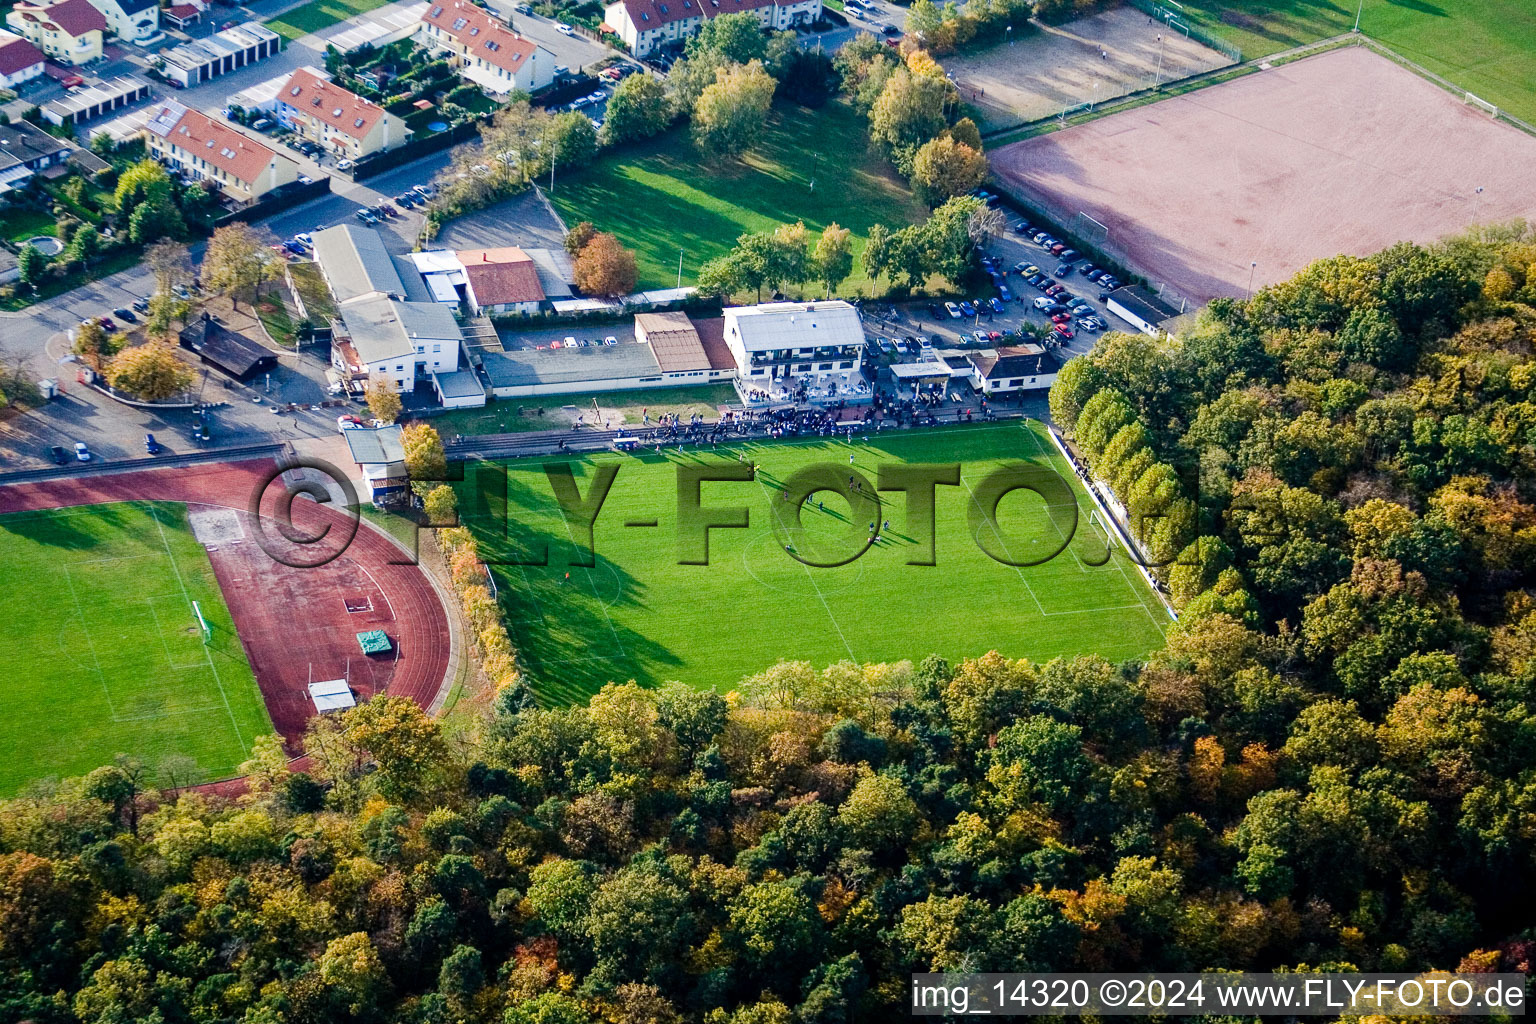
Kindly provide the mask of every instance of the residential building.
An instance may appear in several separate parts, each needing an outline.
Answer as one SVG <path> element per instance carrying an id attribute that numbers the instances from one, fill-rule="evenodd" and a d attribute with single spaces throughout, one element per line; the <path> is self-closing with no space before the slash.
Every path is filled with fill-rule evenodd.
<path id="1" fill-rule="evenodd" d="M 90 0 L 106 20 L 108 33 L 126 42 L 137 43 L 148 41 L 159 32 L 159 17 L 160 9 L 158 0 Z"/>
<path id="2" fill-rule="evenodd" d="M 762 387 L 770 383 L 805 376 L 813 378 L 856 371 L 861 364 L 866 339 L 858 310 L 842 299 L 812 302 L 780 302 L 724 309 L 724 339 L 734 358 L 742 386 Z"/>
<path id="3" fill-rule="evenodd" d="M 764 30 L 789 30 L 798 25 L 811 24 L 822 17 L 822 0 L 615 0 L 604 7 L 604 28 L 618 36 L 634 56 L 644 58 L 659 49 L 678 45 L 697 32 L 706 20 L 723 14 L 748 12 L 756 15 Z"/>
<path id="4" fill-rule="evenodd" d="M 290 76 L 279 94 L 274 114 L 282 124 L 310 140 L 321 144 L 337 156 L 353 160 L 397 147 L 408 140 L 410 133 L 403 121 L 382 108 L 327 80 L 310 68 L 300 68 Z"/>
<path id="5" fill-rule="evenodd" d="M 168 79 L 184 87 L 194 86 L 218 76 L 249 65 L 281 51 L 282 37 L 259 23 L 249 22 L 219 32 L 202 40 L 196 40 L 162 51 L 159 56 L 163 62 L 162 73 Z"/>
<path id="6" fill-rule="evenodd" d="M 464 0 L 433 0 L 421 17 L 421 37 L 429 48 L 447 54 L 464 78 L 478 85 L 489 94 L 502 96 L 517 90 L 532 93 L 550 84 L 554 79 L 555 57 L 551 52 L 528 39 L 494 16 Z"/>
<path id="7" fill-rule="evenodd" d="M 1143 333 L 1154 336 L 1162 333 L 1158 326 L 1178 315 L 1179 311 L 1139 285 L 1128 285 L 1112 291 L 1106 301 L 1106 307 L 1110 313 L 1131 324 Z"/>
<path id="8" fill-rule="evenodd" d="M 6 24 L 15 32 L 30 41 L 51 58 L 65 64 L 77 65 L 103 57 L 103 40 L 108 26 L 106 18 L 87 0 L 62 0 L 51 5 L 35 4 L 27 0 L 19 0 L 6 16 Z"/>
<path id="9" fill-rule="evenodd" d="M 0 126 L 0 193 L 21 187 L 40 170 L 65 163 L 73 151 L 73 147 L 26 121 L 20 121 Z"/>
<path id="10" fill-rule="evenodd" d="M 462 336 L 457 321 L 450 310 L 438 303 L 404 301 L 379 297 L 355 299 L 341 307 L 339 319 L 333 322 L 333 364 L 336 360 L 337 341 L 350 346 L 352 365 L 337 363 L 338 368 L 356 374 L 365 373 L 369 380 L 382 379 L 390 381 L 398 391 L 413 391 L 418 380 L 429 381 L 434 374 L 450 373 L 456 369 Z"/>
<path id="11" fill-rule="evenodd" d="M 1026 344 L 1019 346 L 1009 346 L 970 354 L 970 360 L 975 372 L 971 375 L 972 383 L 987 395 L 1047 389 L 1053 384 L 1063 362 L 1055 353 L 1035 344 Z"/>
<path id="12" fill-rule="evenodd" d="M 313 233 L 314 256 L 339 307 L 339 316 L 333 321 L 332 364 L 345 380 L 388 379 L 398 391 L 412 391 L 418 381 L 427 382 L 457 370 L 462 334 L 452 311 L 437 302 L 413 300 L 377 230 L 341 225 Z"/>
<path id="13" fill-rule="evenodd" d="M 9 32 L 0 30 L 0 86 L 12 89 L 43 74 L 46 56 L 33 42 Z"/>
<path id="14" fill-rule="evenodd" d="M 297 163 L 267 146 L 247 137 L 229 125 L 175 101 L 165 101 L 146 124 L 146 137 L 150 154 L 183 175 L 212 183 L 233 200 L 243 203 L 254 202 L 273 190 L 296 181 L 299 175 Z"/>

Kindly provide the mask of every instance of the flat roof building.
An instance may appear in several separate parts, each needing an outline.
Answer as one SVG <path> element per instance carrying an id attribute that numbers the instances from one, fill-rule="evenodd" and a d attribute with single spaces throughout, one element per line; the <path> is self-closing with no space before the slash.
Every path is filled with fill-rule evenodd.
<path id="1" fill-rule="evenodd" d="M 1179 311 L 1140 286 L 1128 285 L 1112 291 L 1106 301 L 1106 306 L 1109 311 L 1134 326 L 1143 333 L 1155 336 L 1160 333 L 1159 325 L 1178 315 Z"/>

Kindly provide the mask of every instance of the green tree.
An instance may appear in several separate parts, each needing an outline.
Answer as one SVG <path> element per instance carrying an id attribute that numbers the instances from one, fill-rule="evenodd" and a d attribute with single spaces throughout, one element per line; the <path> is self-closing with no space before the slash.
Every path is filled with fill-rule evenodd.
<path id="1" fill-rule="evenodd" d="M 852 232 L 833 222 L 824 228 L 816 243 L 811 256 L 813 277 L 824 286 L 826 297 L 832 298 L 841 283 L 853 272 Z"/>
<path id="2" fill-rule="evenodd" d="M 756 15 L 749 12 L 718 14 L 707 20 L 686 44 L 685 53 L 689 58 L 697 59 L 702 55 L 716 55 L 728 63 L 745 65 L 754 60 L 763 61 L 767 52 L 768 40 Z"/>
<path id="3" fill-rule="evenodd" d="M 745 66 L 728 66 L 718 71 L 716 81 L 702 91 L 693 112 L 693 131 L 695 140 L 703 150 L 718 158 L 737 158 L 759 140 L 765 128 L 776 82 L 764 71 L 760 61 L 754 60 Z"/>
<path id="4" fill-rule="evenodd" d="M 371 417 L 391 425 L 399 415 L 403 407 L 400 397 L 392 381 L 382 376 L 377 376 L 370 380 L 366 392 L 366 398 Z"/>
<path id="5" fill-rule="evenodd" d="M 88 268 L 93 261 L 100 255 L 102 245 L 99 233 L 93 225 L 85 224 L 78 229 L 65 252 L 65 259 L 72 262 L 77 262 Z"/>
<path id="6" fill-rule="evenodd" d="M 190 389 L 195 379 L 192 370 L 176 356 L 174 349 L 162 342 L 148 342 L 141 345 L 126 348 L 113 357 L 106 369 L 106 378 L 113 388 L 133 398 L 149 402 L 158 402 L 183 394 Z"/>
<path id="7" fill-rule="evenodd" d="M 545 130 L 544 149 L 546 154 L 552 153 L 555 161 L 557 175 L 561 169 L 573 170 L 589 164 L 597 152 L 598 143 L 597 134 L 589 117 L 579 111 L 567 111 L 555 115 L 550 119 Z"/>
<path id="8" fill-rule="evenodd" d="M 869 114 L 871 140 L 895 163 L 902 176 L 911 176 L 915 154 L 922 145 L 940 134 L 946 126 L 945 110 L 953 100 L 953 88 L 946 80 L 911 74 L 904 66 L 892 73 Z"/>
<path id="9" fill-rule="evenodd" d="M 898 848 L 910 839 L 920 818 L 917 806 L 899 780 L 889 776 L 870 773 L 862 776 L 839 811 L 839 821 L 848 829 L 853 843 L 876 852 L 889 851 Z"/>
<path id="10" fill-rule="evenodd" d="M 35 286 L 47 263 L 47 258 L 32 244 L 28 243 L 20 249 L 17 256 L 19 277 L 22 283 L 30 287 Z"/>
<path id="11" fill-rule="evenodd" d="M 618 145 L 651 137 L 665 130 L 672 121 L 672 110 L 667 99 L 664 84 L 647 74 L 636 74 L 624 78 L 615 89 L 608 103 L 600 137 L 603 145 Z"/>

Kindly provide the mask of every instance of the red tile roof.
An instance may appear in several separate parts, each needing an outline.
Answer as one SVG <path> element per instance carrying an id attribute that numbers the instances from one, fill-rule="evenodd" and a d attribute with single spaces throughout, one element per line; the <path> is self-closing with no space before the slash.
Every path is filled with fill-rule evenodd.
<path id="1" fill-rule="evenodd" d="M 374 126 L 385 114 L 383 108 L 362 98 L 339 86 L 320 78 L 306 69 L 301 68 L 293 73 L 279 93 L 278 99 L 296 110 L 331 126 L 333 130 L 360 141 L 367 136 Z"/>
<path id="2" fill-rule="evenodd" d="M 476 300 L 482 306 L 543 301 L 545 297 L 533 260 L 518 247 L 457 251 L 457 256 L 463 266 Z"/>
<path id="3" fill-rule="evenodd" d="M 432 25 L 452 37 L 468 51 L 468 55 L 515 74 L 531 64 L 530 60 L 537 48 L 533 42 L 522 37 L 507 25 L 478 8 L 462 0 L 449 0 L 441 3 L 434 0 L 421 17 L 423 23 Z"/>
<path id="4" fill-rule="evenodd" d="M 243 183 L 253 183 L 273 159 L 275 151 L 250 139 L 226 125 L 194 109 L 187 109 L 164 136 L 167 142 L 221 170 Z M 173 107 L 161 107 L 158 113 L 175 112 Z"/>
<path id="5" fill-rule="evenodd" d="M 623 5 L 637 31 L 647 31 L 673 22 L 702 17 L 706 20 L 722 14 L 739 13 L 773 5 L 776 0 L 623 0 Z"/>
<path id="6" fill-rule="evenodd" d="M 691 320 L 711 369 L 718 370 L 732 370 L 736 368 L 735 358 L 724 338 L 725 324 L 723 317 Z"/>
<path id="7" fill-rule="evenodd" d="M 0 75 L 10 75 L 44 62 L 46 58 L 42 51 L 29 41 L 18 37 L 14 37 L 7 41 L 0 43 Z"/>
<path id="8" fill-rule="evenodd" d="M 92 30 L 106 32 L 107 26 L 105 18 L 88 0 L 61 0 L 61 2 L 45 7 L 37 7 L 19 2 L 15 9 L 29 20 L 52 24 L 72 37 L 78 37 Z"/>

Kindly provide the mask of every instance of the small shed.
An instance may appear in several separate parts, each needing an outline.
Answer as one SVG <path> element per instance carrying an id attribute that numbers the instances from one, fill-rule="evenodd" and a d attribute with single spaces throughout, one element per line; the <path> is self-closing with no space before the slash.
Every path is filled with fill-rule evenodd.
<path id="1" fill-rule="evenodd" d="M 445 373 L 434 372 L 432 376 L 435 389 L 444 408 L 449 409 L 479 407 L 486 405 L 486 391 L 473 370 L 466 369 Z"/>
<path id="2" fill-rule="evenodd" d="M 308 684 L 308 689 L 317 711 L 324 713 L 353 707 L 356 702 L 350 687 L 345 679 L 336 679 Z"/>
<path id="3" fill-rule="evenodd" d="M 237 380 L 245 381 L 261 373 L 271 372 L 278 364 L 278 355 L 263 346 L 213 321 L 211 315 L 205 311 L 202 316 L 179 333 L 180 346 L 198 354 L 204 363 L 215 367 Z"/>

